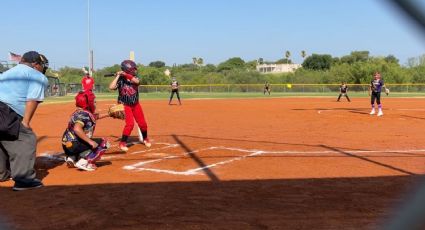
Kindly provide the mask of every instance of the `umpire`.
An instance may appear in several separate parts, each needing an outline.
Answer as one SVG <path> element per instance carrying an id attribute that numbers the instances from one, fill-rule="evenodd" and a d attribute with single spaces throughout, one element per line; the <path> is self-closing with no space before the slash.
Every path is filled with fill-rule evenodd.
<path id="1" fill-rule="evenodd" d="M 48 61 L 45 56 L 35 51 L 30 51 L 23 55 L 19 64 L 0 75 L 0 119 L 2 120 L 0 124 L 0 181 L 6 181 L 12 178 L 15 182 L 12 190 L 18 191 L 41 187 L 43 186 L 42 182 L 36 178 L 36 173 L 34 167 L 36 155 L 36 136 L 31 128 L 30 123 L 39 103 L 43 101 L 44 97 L 44 91 L 48 84 L 46 76 L 44 75 L 48 67 Z"/>

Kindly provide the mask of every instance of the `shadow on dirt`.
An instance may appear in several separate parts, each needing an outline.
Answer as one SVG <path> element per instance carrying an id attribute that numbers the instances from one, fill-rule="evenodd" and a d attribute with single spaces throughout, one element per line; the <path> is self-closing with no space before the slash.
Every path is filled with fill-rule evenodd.
<path id="1" fill-rule="evenodd" d="M 413 190 L 417 176 L 396 176 L 394 177 L 309 179 L 274 180 L 260 180 L 205 182 L 174 182 L 61 186 L 49 186 L 31 191 L 14 192 L 9 188 L 0 187 L 1 213 L 14 229 L 217 229 L 379 229 L 386 220 L 392 216 L 392 210 L 401 204 L 405 197 L 402 193 Z"/>

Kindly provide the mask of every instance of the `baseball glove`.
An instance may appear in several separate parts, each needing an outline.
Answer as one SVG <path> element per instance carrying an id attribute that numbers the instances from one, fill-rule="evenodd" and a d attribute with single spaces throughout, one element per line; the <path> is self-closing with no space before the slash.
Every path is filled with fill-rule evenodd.
<path id="1" fill-rule="evenodd" d="M 108 111 L 108 115 L 113 118 L 118 119 L 124 120 L 125 119 L 125 115 L 124 108 L 123 104 L 117 104 L 119 105 L 114 105 L 110 107 Z"/>
<path id="2" fill-rule="evenodd" d="M 389 95 L 390 91 L 387 87 L 385 90 L 386 95 Z"/>

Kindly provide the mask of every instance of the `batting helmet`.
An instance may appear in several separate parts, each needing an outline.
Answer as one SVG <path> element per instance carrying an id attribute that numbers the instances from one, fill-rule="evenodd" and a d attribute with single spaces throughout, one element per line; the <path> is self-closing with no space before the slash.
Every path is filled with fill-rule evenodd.
<path id="1" fill-rule="evenodd" d="M 121 70 L 125 72 L 134 76 L 135 76 L 137 71 L 137 67 L 135 62 L 130 60 L 124 60 L 121 64 Z"/>
<path id="2" fill-rule="evenodd" d="M 85 91 L 81 91 L 75 96 L 76 106 L 89 111 L 92 113 L 96 112 L 95 111 L 95 96 L 93 92 L 89 90 Z"/>

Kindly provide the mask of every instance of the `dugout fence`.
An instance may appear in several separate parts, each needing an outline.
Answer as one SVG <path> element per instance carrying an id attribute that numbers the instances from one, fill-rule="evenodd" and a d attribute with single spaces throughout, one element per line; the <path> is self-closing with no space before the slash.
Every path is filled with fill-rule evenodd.
<path id="1" fill-rule="evenodd" d="M 264 90 L 264 84 L 211 84 L 209 85 L 180 85 L 180 92 L 197 93 L 234 93 L 255 92 L 262 93 Z M 290 93 L 333 93 L 339 91 L 340 84 L 294 84 L 271 84 L 271 92 Z M 386 84 L 388 88 L 390 88 L 391 92 L 402 93 L 425 93 L 425 84 Z M 138 90 L 142 93 L 153 93 L 170 92 L 170 85 L 141 85 Z M 369 84 L 347 84 L 349 88 L 349 92 L 363 92 L 367 93 L 369 89 Z"/>

